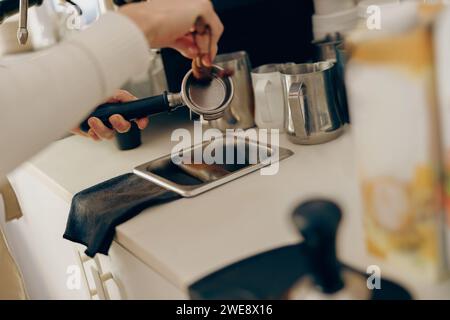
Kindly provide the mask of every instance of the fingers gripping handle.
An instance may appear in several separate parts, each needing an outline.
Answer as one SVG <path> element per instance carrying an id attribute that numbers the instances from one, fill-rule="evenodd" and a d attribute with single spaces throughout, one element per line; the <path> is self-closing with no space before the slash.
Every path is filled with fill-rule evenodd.
<path id="1" fill-rule="evenodd" d="M 161 113 L 169 111 L 170 106 L 167 93 L 157 96 L 137 100 L 123 103 L 108 103 L 101 105 L 94 110 L 94 112 L 89 115 L 89 117 L 80 124 L 80 129 L 87 133 L 89 129 L 88 119 L 92 117 L 98 118 L 110 128 L 112 128 L 109 119 L 112 115 L 119 114 L 123 116 L 127 120 L 131 120 Z"/>

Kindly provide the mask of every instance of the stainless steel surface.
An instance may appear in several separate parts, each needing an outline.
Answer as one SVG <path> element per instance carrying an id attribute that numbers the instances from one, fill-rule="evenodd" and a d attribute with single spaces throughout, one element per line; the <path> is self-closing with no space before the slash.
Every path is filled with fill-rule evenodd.
<path id="1" fill-rule="evenodd" d="M 177 108 L 177 107 L 185 105 L 184 101 L 180 92 L 175 94 L 168 94 L 167 97 L 169 102 L 169 106 L 173 109 Z"/>
<path id="2" fill-rule="evenodd" d="M 348 56 L 348 50 L 346 44 L 343 42 L 336 46 L 336 51 L 337 63 L 341 65 L 343 68 L 347 64 Z"/>
<path id="3" fill-rule="evenodd" d="M 318 61 L 326 61 L 330 60 L 336 62 L 337 60 L 336 47 L 340 45 L 344 40 L 342 36 L 338 33 L 333 36 L 328 36 L 324 39 L 318 40 L 313 41 L 312 43 L 316 48 L 316 57 Z"/>
<path id="4" fill-rule="evenodd" d="M 233 53 L 218 55 L 213 63 L 225 69 L 234 70 L 234 75 L 231 77 L 234 84 L 234 98 L 230 105 L 219 119 L 211 121 L 207 121 L 208 125 L 214 128 L 217 128 L 223 131 L 227 129 L 247 129 L 255 126 L 254 117 L 254 99 L 252 83 L 250 72 L 251 72 L 251 67 L 249 58 L 245 50 Z M 204 120 L 212 120 L 208 119 L 204 118 Z"/>
<path id="5" fill-rule="evenodd" d="M 280 70 L 283 66 L 283 64 L 267 64 L 253 69 L 252 72 L 253 73 L 262 74 L 267 73 L 280 72 Z"/>
<path id="6" fill-rule="evenodd" d="M 316 59 L 319 61 L 331 61 L 336 64 L 333 71 L 335 74 L 335 82 L 338 105 L 340 116 L 344 123 L 349 123 L 349 116 L 344 73 L 347 56 L 345 48 L 345 41 L 342 35 L 338 33 L 328 36 L 324 39 L 312 42 L 316 49 Z"/>
<path id="7" fill-rule="evenodd" d="M 27 23 L 28 15 L 28 9 L 29 5 L 28 0 L 20 0 L 20 4 L 19 23 L 19 27 L 17 31 L 17 38 L 20 44 L 25 45 L 28 39 L 28 31 L 27 27 L 28 21 Z"/>
<path id="8" fill-rule="evenodd" d="M 212 81 L 208 83 L 200 82 L 193 76 L 193 71 L 191 70 L 186 74 L 183 80 L 182 85 L 181 95 L 184 102 L 191 110 L 200 115 L 206 120 L 214 120 L 222 117 L 232 102 L 234 97 L 234 87 L 233 80 L 228 77 L 219 77 L 218 74 L 222 69 L 220 67 L 213 65 L 212 72 L 213 77 Z"/>
<path id="9" fill-rule="evenodd" d="M 251 73 L 262 74 L 277 72 L 281 72 L 283 71 L 288 67 L 293 66 L 296 64 L 293 62 L 286 62 L 288 63 L 273 64 L 269 64 L 263 65 L 253 69 Z"/>
<path id="10" fill-rule="evenodd" d="M 285 121 L 285 129 L 288 135 L 289 140 L 297 144 L 318 144 L 327 142 L 336 138 L 343 132 L 343 122 L 339 113 L 338 103 L 334 81 L 334 63 L 330 62 L 321 62 L 310 64 L 300 64 L 286 67 L 282 73 L 283 83 L 287 108 L 287 115 Z"/>
<path id="11" fill-rule="evenodd" d="M 288 102 L 290 110 L 288 113 L 290 115 L 290 119 L 293 130 L 297 135 L 306 137 L 308 135 L 306 122 L 307 116 L 307 109 L 305 94 L 306 96 L 306 89 L 302 82 L 295 82 L 290 85 L 288 95 Z"/>
<path id="12" fill-rule="evenodd" d="M 350 119 L 349 115 L 347 95 L 345 81 L 345 70 L 348 58 L 348 51 L 346 46 L 344 42 L 343 42 L 336 46 L 336 77 L 336 82 L 338 101 L 341 115 L 344 122 L 350 123 Z"/>
<path id="13" fill-rule="evenodd" d="M 205 164 L 193 165 L 181 165 L 182 167 L 173 163 L 171 154 L 162 157 L 139 166 L 134 169 L 134 173 L 167 189 L 178 193 L 184 197 L 193 197 L 236 179 L 267 166 L 270 160 L 275 163 L 291 156 L 293 152 L 284 148 L 275 148 L 269 145 L 265 146 L 241 137 L 235 137 L 234 141 L 232 145 L 223 137 L 210 142 L 209 141 L 196 145 L 184 150 L 180 153 L 185 154 L 189 153 L 194 154 L 195 150 L 203 149 L 208 146 L 215 148 L 210 144 L 221 144 L 226 148 L 233 148 L 234 156 L 239 160 L 239 143 L 245 146 L 244 150 L 250 150 L 253 148 L 260 148 L 259 156 L 266 153 L 267 157 L 263 159 L 258 159 L 255 164 L 247 163 L 244 165 L 230 165 L 214 164 L 210 166 Z M 175 179 L 164 177 L 166 175 L 160 172 L 174 171 L 180 170 L 191 176 L 198 179 L 198 182 L 189 185 L 175 182 Z M 230 166 L 235 167 L 230 170 Z M 224 171 L 228 171 L 225 175 Z"/>

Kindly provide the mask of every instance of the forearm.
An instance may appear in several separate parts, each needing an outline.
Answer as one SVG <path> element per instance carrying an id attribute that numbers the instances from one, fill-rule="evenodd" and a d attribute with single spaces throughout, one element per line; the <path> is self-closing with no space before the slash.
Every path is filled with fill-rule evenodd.
<path id="1" fill-rule="evenodd" d="M 65 42 L 40 54 L 32 59 L 8 66 L 0 69 L 0 176 L 5 174 L 34 154 L 50 142 L 59 137 L 76 125 L 94 108 L 112 94 L 132 76 L 147 69 L 148 57 L 148 47 L 145 39 L 134 23 L 118 14 L 110 13 L 101 18 L 95 25 Z"/>

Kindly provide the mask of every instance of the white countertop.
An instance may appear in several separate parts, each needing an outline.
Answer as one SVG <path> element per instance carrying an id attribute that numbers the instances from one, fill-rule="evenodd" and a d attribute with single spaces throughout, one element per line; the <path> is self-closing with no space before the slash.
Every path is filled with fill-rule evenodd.
<path id="1" fill-rule="evenodd" d="M 293 208 L 303 200 L 317 196 L 323 196 L 337 201 L 343 209 L 344 217 L 339 233 L 338 253 L 342 261 L 365 270 L 371 264 L 382 266 L 382 275 L 388 275 L 408 285 L 417 298 L 450 298 L 450 287 L 449 283 L 433 286 L 409 278 L 391 266 L 386 266 L 366 254 L 363 238 L 362 213 L 357 184 L 351 131 L 347 130 L 343 136 L 333 142 L 316 146 L 301 146 L 290 143 L 285 136 L 281 135 L 280 145 L 295 152 L 293 156 L 281 162 L 279 174 L 272 176 L 263 176 L 256 172 L 194 198 L 180 200 L 146 210 L 136 217 L 117 227 L 115 240 L 121 245 L 178 287 L 184 289 L 194 281 L 229 264 L 249 256 L 272 248 L 300 241 L 289 219 Z M 181 127 L 192 128 L 192 124 L 175 114 L 153 118 L 149 127 L 144 134 L 142 146 L 135 150 L 124 152 L 118 150 L 112 142 L 97 143 L 77 136 L 70 137 L 54 143 L 24 166 L 38 175 L 67 201 L 77 192 L 110 178 L 131 171 L 136 166 L 169 153 L 176 142 L 170 142 L 170 135 L 173 129 Z"/>

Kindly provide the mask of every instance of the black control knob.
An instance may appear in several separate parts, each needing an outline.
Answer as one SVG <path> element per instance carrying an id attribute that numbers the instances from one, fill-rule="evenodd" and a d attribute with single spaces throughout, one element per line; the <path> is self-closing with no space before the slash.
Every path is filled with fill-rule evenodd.
<path id="1" fill-rule="evenodd" d="M 293 212 L 293 220 L 299 232 L 303 236 L 305 245 L 311 262 L 311 276 L 315 284 L 324 294 L 331 294 L 341 290 L 344 286 L 344 282 L 341 275 L 341 267 L 336 255 L 336 236 L 338 227 L 342 216 L 340 208 L 333 202 L 325 200 L 312 200 L 302 204 Z"/>

